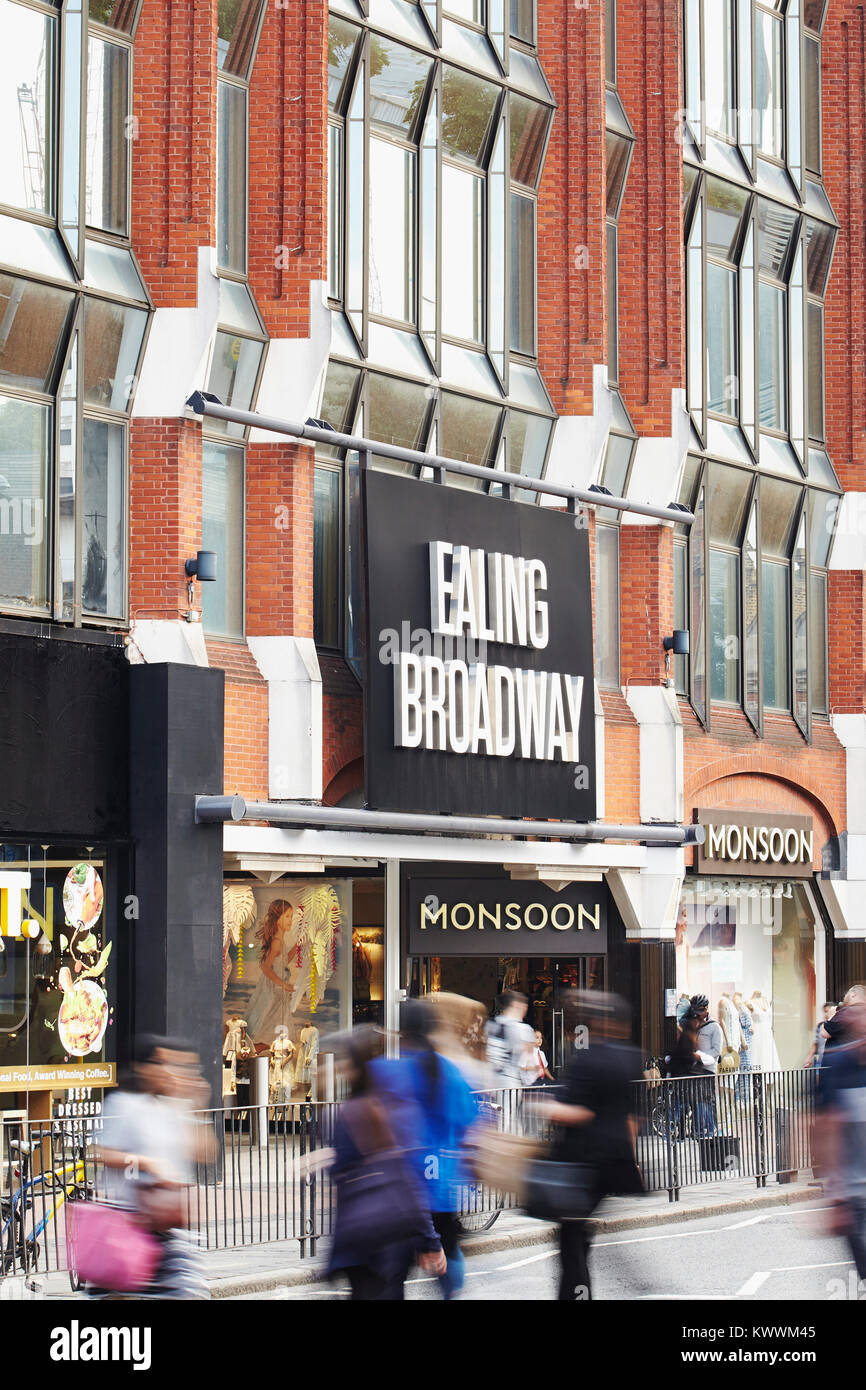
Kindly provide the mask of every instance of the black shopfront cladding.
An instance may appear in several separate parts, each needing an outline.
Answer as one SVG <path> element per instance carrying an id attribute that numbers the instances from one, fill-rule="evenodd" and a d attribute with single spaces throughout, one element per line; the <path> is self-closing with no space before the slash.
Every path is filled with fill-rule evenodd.
<path id="1" fill-rule="evenodd" d="M 14 891 L 12 934 L 0 938 L 0 1110 L 29 1108 L 32 1114 L 47 1115 L 46 1096 L 81 1085 L 99 1085 L 109 1068 L 127 1061 L 133 1032 L 146 1030 L 188 1035 L 200 1051 L 210 1081 L 218 1083 L 219 1038 L 211 1007 L 221 968 L 221 835 L 219 827 L 195 827 L 192 808 L 197 790 L 222 791 L 223 673 L 181 665 L 129 666 L 122 636 L 0 620 L 0 874 L 8 884 L 29 873 L 29 889 Z M 83 984 L 94 1018 L 92 1034 L 73 1037 L 63 1001 L 76 991 L 76 1014 Z M 77 875 L 86 906 L 76 929 L 68 920 Z M 24 930 L 14 922 L 20 895 Z M 8 927 L 10 897 L 7 889 L 3 910 Z"/>

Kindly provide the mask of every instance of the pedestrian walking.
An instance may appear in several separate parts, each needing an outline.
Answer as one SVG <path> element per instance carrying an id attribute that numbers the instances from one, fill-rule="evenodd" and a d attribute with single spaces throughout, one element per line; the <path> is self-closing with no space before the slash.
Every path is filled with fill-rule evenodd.
<path id="1" fill-rule="evenodd" d="M 693 1016 L 686 1016 L 676 1043 L 670 1054 L 665 1057 L 665 1076 L 683 1082 L 672 1089 L 671 1106 L 671 1123 L 679 1133 L 682 1116 L 691 1108 L 696 1139 L 715 1137 L 716 1129 L 714 1098 L 716 1063 L 713 1057 L 699 1048 L 700 1020 Z"/>
<path id="2" fill-rule="evenodd" d="M 487 1030 L 487 1058 L 495 1072 L 501 1087 L 517 1087 L 523 1085 L 523 1068 L 532 1063 L 530 1055 L 534 1044 L 534 1031 L 525 1021 L 528 1005 L 527 997 L 515 990 L 507 990 L 501 997 L 502 1010 L 489 1022 Z"/>
<path id="3" fill-rule="evenodd" d="M 844 996 L 840 1005 L 831 1019 L 825 1022 L 824 1027 L 826 1038 L 824 1056 L 847 1041 L 847 1035 L 849 1020 L 848 1009 L 854 1005 L 866 1003 L 866 984 L 859 983 L 850 987 Z"/>
<path id="4" fill-rule="evenodd" d="M 372 1061 L 370 1071 L 375 1091 L 389 1102 L 400 1141 L 405 1147 L 425 1189 L 425 1199 L 446 1258 L 446 1269 L 439 1271 L 441 1292 L 446 1299 L 454 1299 L 463 1286 L 464 1264 L 460 1243 L 462 1229 L 457 1215 L 462 1187 L 470 1181 L 463 1154 L 466 1135 L 478 1118 L 478 1109 L 470 1087 L 457 1065 L 435 1051 L 436 1018 L 432 1005 L 426 1000 L 408 1000 L 401 1010 L 401 1057 L 381 1058 Z"/>
<path id="5" fill-rule="evenodd" d="M 591 1299 L 589 1260 L 590 1239 L 585 1221 L 605 1195 L 642 1193 L 643 1185 L 635 1159 L 634 1145 L 638 1122 L 633 1112 L 632 1082 L 642 1074 L 641 1054 L 626 1041 L 631 1028 L 627 1006 L 618 996 L 591 991 L 577 993 L 567 1005 L 575 1023 L 588 1026 L 589 1046 L 574 1051 L 565 1070 L 561 1099 L 544 1106 L 542 1113 L 558 1127 L 553 1157 L 555 1162 L 573 1165 L 576 1180 L 586 1192 L 585 1212 L 580 1219 L 563 1219 L 560 1224 L 560 1276 L 558 1298 L 561 1302 Z"/>
<path id="6" fill-rule="evenodd" d="M 825 1025 L 831 1021 L 837 1012 L 838 1005 L 831 1001 L 823 1003 L 822 1016 L 816 1026 L 810 1051 L 804 1063 L 805 1068 L 821 1069 L 824 1053 L 828 1038 Z"/>
<path id="7" fill-rule="evenodd" d="M 846 1041 L 825 1053 L 818 1096 L 818 1109 L 815 1138 L 826 1194 L 830 1201 L 830 1227 L 833 1233 L 846 1237 L 860 1280 L 866 1279 L 866 1003 L 856 1001 L 846 1004 Z"/>
<path id="8" fill-rule="evenodd" d="M 547 1058 L 543 1049 L 544 1039 L 540 1030 L 536 1030 L 534 1034 L 534 1046 L 529 1050 L 527 1063 L 521 1068 L 523 1087 L 541 1086 L 548 1082 L 554 1083 L 554 1078 L 548 1067 Z"/>
<path id="9" fill-rule="evenodd" d="M 125 1085 L 110 1094 L 105 1103 L 99 1156 L 105 1168 L 109 1196 L 113 1204 L 132 1214 L 140 1231 L 146 1230 L 158 1246 L 154 1272 L 134 1293 L 88 1284 L 88 1294 L 94 1298 L 153 1297 L 189 1300 L 209 1298 L 199 1252 L 182 1230 L 187 1225 L 187 1192 L 194 1179 L 194 1164 L 212 1161 L 215 1147 L 212 1130 L 192 1113 L 207 1106 L 210 1091 L 200 1072 L 198 1057 L 190 1042 L 144 1034 L 135 1040 L 133 1067 Z"/>
<path id="10" fill-rule="evenodd" d="M 381 1038 L 374 1028 L 367 1026 L 330 1040 L 349 1093 L 336 1117 L 331 1175 L 336 1197 L 333 1239 L 328 1264 L 328 1276 L 344 1275 L 349 1280 L 352 1301 L 402 1301 L 406 1278 L 415 1260 L 427 1271 L 438 1276 L 447 1268 L 441 1241 L 434 1227 L 425 1189 L 406 1148 L 396 1135 L 418 1132 L 421 1117 L 404 1113 L 398 1120 L 375 1086 L 372 1075 L 373 1060 L 381 1050 Z"/>
<path id="11" fill-rule="evenodd" d="M 707 997 L 701 994 L 697 994 L 691 998 L 689 1015 L 697 1019 L 698 1023 L 698 1048 L 712 1057 L 718 1066 L 724 1042 L 724 1036 L 720 1024 L 709 1016 L 709 1001 Z"/>

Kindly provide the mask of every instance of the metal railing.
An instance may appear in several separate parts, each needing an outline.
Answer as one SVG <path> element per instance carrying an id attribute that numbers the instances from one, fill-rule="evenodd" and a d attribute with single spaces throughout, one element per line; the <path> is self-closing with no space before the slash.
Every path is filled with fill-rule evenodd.
<path id="1" fill-rule="evenodd" d="M 666 1192 L 674 1202 L 684 1187 L 750 1177 L 762 1188 L 770 1178 L 785 1183 L 810 1166 L 817 1072 L 732 1073 L 717 1077 L 633 1082 L 633 1112 L 638 1121 L 637 1156 L 647 1191 Z M 338 1101 L 200 1111 L 195 1118 L 213 1130 L 216 1148 L 214 1162 L 198 1168 L 187 1195 L 187 1225 L 193 1239 L 205 1250 L 229 1249 L 278 1241 L 296 1241 L 300 1259 L 316 1255 L 319 1241 L 331 1235 L 333 1210 L 331 1179 L 324 1151 L 332 1147 Z M 79 1122 L 59 1120 L 38 1123 L 19 1120 L 3 1123 L 0 1133 L 0 1277 L 67 1268 L 66 1215 L 70 1202 L 107 1196 L 106 1174 L 97 1157 L 98 1132 L 84 1133 Z M 539 1116 L 535 1101 L 544 1097 L 545 1088 L 495 1090 L 476 1093 L 481 1117 L 501 1131 L 549 1140 L 551 1126 Z M 518 1207 L 513 1194 L 467 1180 L 460 1189 L 460 1214 L 466 1232 L 486 1229 L 502 1211 Z"/>

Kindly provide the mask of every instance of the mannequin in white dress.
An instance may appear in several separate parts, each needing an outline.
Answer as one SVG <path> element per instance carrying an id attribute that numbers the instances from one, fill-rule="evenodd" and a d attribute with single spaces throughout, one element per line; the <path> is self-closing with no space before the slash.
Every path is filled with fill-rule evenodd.
<path id="1" fill-rule="evenodd" d="M 292 1017 L 291 992 L 292 957 L 297 945 L 298 932 L 292 903 L 278 898 L 269 906 L 265 919 L 257 933 L 260 949 L 259 956 L 261 973 L 248 1005 L 248 1034 L 256 1043 L 270 1046 L 280 1025 L 288 1026 Z"/>
<path id="2" fill-rule="evenodd" d="M 760 990 L 755 990 L 750 999 L 754 1032 L 752 1041 L 751 1062 L 753 1068 L 758 1068 L 763 1072 L 781 1071 L 781 1065 L 773 1034 L 771 1005 Z"/>

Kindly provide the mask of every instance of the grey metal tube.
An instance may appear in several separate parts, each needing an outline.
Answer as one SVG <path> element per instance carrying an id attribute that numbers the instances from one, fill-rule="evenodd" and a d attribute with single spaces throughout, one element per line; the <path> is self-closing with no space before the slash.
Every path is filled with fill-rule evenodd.
<path id="1" fill-rule="evenodd" d="M 376 441 L 221 405 L 205 399 L 201 393 L 195 393 L 186 404 L 198 414 L 303 439 L 312 442 L 363 453 L 367 452 L 398 461 L 452 472 L 526 490 L 623 512 L 630 512 L 689 526 L 694 520 L 694 514 L 686 509 L 680 510 L 669 507 L 659 507 L 587 490 L 575 489 L 549 482 L 423 452 Z"/>
<path id="2" fill-rule="evenodd" d="M 254 821 L 266 821 L 274 824 L 397 833 L 472 835 L 509 835 L 583 842 L 616 840 L 675 845 L 704 843 L 706 831 L 702 825 L 661 825 L 655 824 L 624 826 L 597 822 L 582 823 L 457 816 L 442 816 L 333 807 L 293 802 L 249 802 L 237 796 L 200 796 L 196 798 L 195 817 L 199 823 Z"/>

